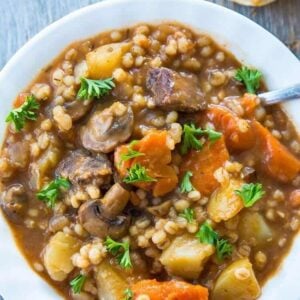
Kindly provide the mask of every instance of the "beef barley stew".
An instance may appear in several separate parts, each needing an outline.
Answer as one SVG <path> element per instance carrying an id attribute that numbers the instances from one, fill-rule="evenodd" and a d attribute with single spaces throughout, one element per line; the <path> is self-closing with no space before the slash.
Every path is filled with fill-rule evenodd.
<path id="1" fill-rule="evenodd" d="M 300 142 L 294 127 L 279 106 L 262 107 L 256 93 L 265 89 L 262 72 L 241 65 L 236 58 L 208 37 L 176 23 L 162 23 L 156 25 L 140 24 L 133 27 L 102 33 L 95 37 L 72 44 L 49 66 L 40 72 L 37 78 L 14 102 L 14 107 L 6 119 L 8 125 L 0 156 L 0 169 L 1 207 L 21 250 L 33 269 L 67 299 L 136 300 L 164 300 L 168 299 L 201 300 L 255 300 L 261 295 L 261 285 L 275 272 L 288 250 L 299 227 L 300 215 Z"/>

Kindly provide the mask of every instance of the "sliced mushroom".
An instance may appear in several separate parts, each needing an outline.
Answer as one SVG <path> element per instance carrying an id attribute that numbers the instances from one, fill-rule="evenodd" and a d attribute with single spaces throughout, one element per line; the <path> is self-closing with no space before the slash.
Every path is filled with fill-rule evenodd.
<path id="1" fill-rule="evenodd" d="M 85 152 L 81 150 L 77 150 L 68 154 L 59 164 L 56 170 L 56 175 L 61 176 L 70 180 L 74 184 L 83 185 L 90 184 L 94 184 L 100 186 L 109 183 L 111 178 L 112 171 L 110 162 L 107 157 L 103 154 L 99 154 L 95 157 L 90 156 Z"/>
<path id="2" fill-rule="evenodd" d="M 132 110 L 129 106 L 127 107 L 120 102 L 116 102 L 109 107 L 102 111 L 95 111 L 85 126 L 82 127 L 80 133 L 80 137 L 83 147 L 91 151 L 107 153 L 113 151 L 115 147 L 124 142 L 131 136 L 133 128 L 133 121 L 134 119 Z"/>
<path id="3" fill-rule="evenodd" d="M 150 207 L 147 208 L 147 211 L 153 215 L 158 217 L 162 217 L 168 214 L 169 211 L 172 205 L 172 201 L 170 200 L 168 200 L 158 205 Z"/>
<path id="4" fill-rule="evenodd" d="M 64 103 L 64 107 L 66 112 L 72 119 L 72 121 L 78 121 L 88 113 L 92 107 L 92 101 L 86 101 L 76 100 L 72 100 L 74 101 Z"/>
<path id="5" fill-rule="evenodd" d="M 114 218 L 110 218 L 104 217 L 105 213 L 105 209 L 99 200 L 92 200 L 85 203 L 80 207 L 79 212 L 79 218 L 80 222 L 86 231 L 88 231 L 91 235 L 96 236 L 102 238 L 109 236 L 116 239 L 123 237 L 126 233 L 128 229 L 129 225 L 129 217 L 125 216 L 118 216 Z"/>
<path id="6" fill-rule="evenodd" d="M 15 184 L 11 186 L 10 186 L 7 191 L 4 191 L 2 197 L 1 205 L 5 213 L 10 220 L 16 223 L 21 223 L 26 210 L 26 207 L 28 198 L 25 189 L 22 184 Z"/>
<path id="7" fill-rule="evenodd" d="M 129 224 L 129 216 L 120 215 L 123 210 L 127 204 L 131 194 L 118 183 L 116 183 L 108 190 L 103 199 L 99 200 L 95 200 L 89 201 L 85 203 L 80 207 L 79 212 L 79 216 L 80 222 L 85 229 L 91 234 L 102 238 L 106 236 L 110 236 L 113 238 L 118 238 L 122 237 L 126 234 Z"/>
<path id="8" fill-rule="evenodd" d="M 101 200 L 105 208 L 104 212 L 107 217 L 115 217 L 120 214 L 119 213 L 123 211 L 123 210 L 127 204 L 130 197 L 130 192 L 123 188 L 121 184 L 117 183 L 115 183 L 106 193 L 102 200 Z"/>

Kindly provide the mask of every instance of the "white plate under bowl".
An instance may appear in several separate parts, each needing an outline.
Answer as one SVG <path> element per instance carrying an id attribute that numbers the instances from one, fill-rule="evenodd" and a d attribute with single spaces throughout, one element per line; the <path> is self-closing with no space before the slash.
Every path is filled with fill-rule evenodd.
<path id="1" fill-rule="evenodd" d="M 92 5 L 74 12 L 49 26 L 38 34 L 16 53 L 0 73 L 0 140 L 2 140 L 5 126 L 5 117 L 11 109 L 12 102 L 19 92 L 25 88 L 44 66 L 51 62 L 61 51 L 73 41 L 87 38 L 105 30 L 133 25 L 139 22 L 154 22 L 170 20 L 175 20 L 189 25 L 195 29 L 209 34 L 236 55 L 239 60 L 256 67 L 264 73 L 266 82 L 270 89 L 285 87 L 300 82 L 300 64 L 296 57 L 276 38 L 259 26 L 246 18 L 232 11 L 205 1 L 194 0 L 111 0 Z M 40 299 L 51 300 L 61 298 L 48 285 L 31 270 L 16 248 L 7 226 L 1 217 L 0 219 L 0 294 L 7 300 L 36 300 Z M 300 292 L 299 276 L 300 264 L 300 238 L 297 238 L 288 256 L 281 267 L 279 272 L 265 285 L 261 299 L 266 300 L 300 300 Z M 294 102 L 285 106 L 298 128 L 300 128 L 300 103 Z"/>

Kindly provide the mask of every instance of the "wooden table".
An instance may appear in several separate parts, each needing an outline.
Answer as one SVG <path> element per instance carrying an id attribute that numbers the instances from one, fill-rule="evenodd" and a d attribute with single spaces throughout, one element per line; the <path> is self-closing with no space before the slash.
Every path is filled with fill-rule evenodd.
<path id="1" fill-rule="evenodd" d="M 0 70 L 10 57 L 30 38 L 49 24 L 76 9 L 98 1 L 100 0 L 0 0 Z M 279 0 L 275 3 L 262 8 L 254 8 L 244 7 L 233 3 L 228 0 L 206 0 L 217 3 L 239 12 L 252 19 L 270 31 L 290 47 L 300 59 L 300 0 Z M 143 1 L 152 1 L 150 0 L 140 0 Z"/>

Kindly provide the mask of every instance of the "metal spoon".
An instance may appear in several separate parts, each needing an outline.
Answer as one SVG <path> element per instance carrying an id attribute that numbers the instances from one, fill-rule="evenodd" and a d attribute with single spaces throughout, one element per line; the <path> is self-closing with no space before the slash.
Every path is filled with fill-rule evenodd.
<path id="1" fill-rule="evenodd" d="M 281 89 L 264 93 L 258 94 L 258 96 L 260 99 L 263 105 L 271 105 L 273 104 L 285 102 L 291 100 L 300 100 L 300 84 L 298 84 L 287 88 Z"/>

